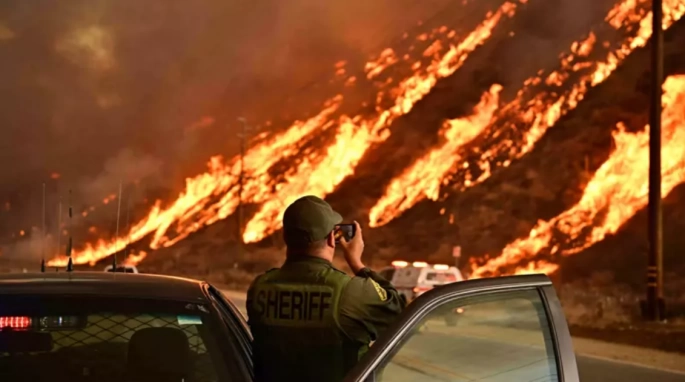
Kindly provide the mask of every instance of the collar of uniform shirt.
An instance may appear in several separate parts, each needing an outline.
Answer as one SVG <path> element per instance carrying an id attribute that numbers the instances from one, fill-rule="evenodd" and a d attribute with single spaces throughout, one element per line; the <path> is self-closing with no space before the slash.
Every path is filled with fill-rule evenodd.
<path id="1" fill-rule="evenodd" d="M 330 265 L 332 263 L 331 262 L 325 259 L 317 257 L 301 254 L 292 254 L 286 259 L 285 263 L 307 262 L 311 262 Z"/>

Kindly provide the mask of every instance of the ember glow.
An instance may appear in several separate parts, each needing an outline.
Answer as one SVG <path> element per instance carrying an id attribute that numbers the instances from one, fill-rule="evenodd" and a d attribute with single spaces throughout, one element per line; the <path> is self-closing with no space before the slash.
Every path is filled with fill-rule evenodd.
<path id="1" fill-rule="evenodd" d="M 383 196 L 371 210 L 369 223 L 373 227 L 382 226 L 424 199 L 438 200 L 440 192 L 430 187 L 428 192 L 421 188 L 428 183 L 436 185 L 454 183 L 461 189 L 473 186 L 489 178 L 495 168 L 507 167 L 515 160 L 529 152 L 548 130 L 563 116 L 578 106 L 589 89 L 605 81 L 626 57 L 636 49 L 645 46 L 651 35 L 651 13 L 638 7 L 647 0 L 624 0 L 613 8 L 605 19 L 610 26 L 621 31 L 636 29 L 635 33 L 609 52 L 602 61 L 593 62 L 589 57 L 597 44 L 597 36 L 592 32 L 584 40 L 573 43 L 568 54 L 561 57 L 560 68 L 544 76 L 528 78 L 514 100 L 504 106 L 489 126 L 481 126 L 480 131 L 488 131 L 495 140 L 504 131 L 500 129 L 512 126 L 525 132 L 517 139 L 502 139 L 482 152 L 475 163 L 458 163 L 461 155 L 454 154 L 455 162 L 450 162 L 453 174 L 447 174 L 440 169 L 420 168 L 420 164 L 411 165 L 414 172 L 423 174 L 421 178 L 402 175 L 403 180 L 393 180 Z M 665 0 L 663 28 L 668 28 L 685 14 L 685 0 Z M 397 182 L 404 182 L 402 189 L 396 186 Z M 470 169 L 477 169 L 474 177 Z M 415 179 L 411 184 L 408 179 Z"/>
<path id="2" fill-rule="evenodd" d="M 322 153 L 316 153 L 304 158 L 293 172 L 287 175 L 287 179 L 280 189 L 263 204 L 245 228 L 243 238 L 246 243 L 259 241 L 279 229 L 284 208 L 299 197 L 308 194 L 314 194 L 322 197 L 332 192 L 347 176 L 352 175 L 358 162 L 371 146 L 388 138 L 390 134 L 388 127 L 394 120 L 410 111 L 416 103 L 432 90 L 439 79 L 450 76 L 463 65 L 470 53 L 489 39 L 495 27 L 503 17 L 514 17 L 517 5 L 512 2 L 506 2 L 496 11 L 487 15 L 484 21 L 458 44 L 453 46 L 441 57 L 432 62 L 425 71 L 420 72 L 402 81 L 392 94 L 397 94 L 393 106 L 370 118 L 342 116 L 339 120 L 338 132 L 333 143 Z"/>
<path id="3" fill-rule="evenodd" d="M 540 221 L 531 231 L 528 237 L 516 240 L 504 248 L 502 254 L 473 269 L 472 276 L 477 277 L 506 273 L 506 267 L 527 262 L 522 267 L 515 269 L 513 273 L 551 273 L 557 269 L 556 265 L 546 262 L 532 262 L 541 251 L 548 250 L 551 256 L 559 255 L 567 256 L 578 252 L 614 233 L 639 210 L 646 207 L 648 200 L 649 139 L 648 128 L 635 134 L 626 132 L 623 125 L 619 124 L 614 136 L 616 148 L 607 160 L 596 172 L 588 184 L 580 201 L 568 210 L 548 221 Z M 662 195 L 666 195 L 675 187 L 685 181 L 685 79 L 685 75 L 667 77 L 664 86 L 662 125 Z M 563 236 L 563 241 L 557 244 L 558 236 Z"/>
<path id="4" fill-rule="evenodd" d="M 442 145 L 433 149 L 419 159 L 399 176 L 393 179 L 386 192 L 390 195 L 403 195 L 400 204 L 393 206 L 400 210 L 405 210 L 412 206 L 425 195 L 434 200 L 438 198 L 441 180 L 459 160 L 459 147 L 471 141 L 487 127 L 498 105 L 499 99 L 499 94 L 502 89 L 501 85 L 493 85 L 489 91 L 483 95 L 480 102 L 474 109 L 472 115 L 462 118 L 446 121 L 440 133 L 444 140 Z M 383 216 L 379 214 L 390 206 L 386 203 L 395 202 L 392 198 L 382 198 L 370 212 L 370 221 L 378 225 L 384 225 Z"/>
<path id="5" fill-rule="evenodd" d="M 376 77 L 382 73 L 385 69 L 399 61 L 393 49 L 387 47 L 380 55 L 376 60 L 368 62 L 365 67 L 365 71 L 367 72 L 367 78 L 372 79 Z"/>

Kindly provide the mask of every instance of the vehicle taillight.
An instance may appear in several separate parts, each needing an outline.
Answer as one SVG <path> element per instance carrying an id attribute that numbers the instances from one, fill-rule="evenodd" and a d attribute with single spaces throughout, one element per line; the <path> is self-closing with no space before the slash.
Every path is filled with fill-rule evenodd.
<path id="1" fill-rule="evenodd" d="M 427 291 L 431 289 L 430 287 L 415 287 L 413 290 L 414 293 L 416 294 L 420 294 Z"/>
<path id="2" fill-rule="evenodd" d="M 31 318 L 23 316 L 11 316 L 9 317 L 0 317 L 0 329 L 6 328 L 21 329 L 29 328 L 31 325 Z"/>

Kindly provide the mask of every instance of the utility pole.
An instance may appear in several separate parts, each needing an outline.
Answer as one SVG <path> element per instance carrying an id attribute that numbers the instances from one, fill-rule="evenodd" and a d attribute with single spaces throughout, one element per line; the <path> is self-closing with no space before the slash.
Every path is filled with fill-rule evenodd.
<path id="1" fill-rule="evenodd" d="M 58 215 L 57 224 L 57 249 L 55 253 L 58 254 L 60 253 L 61 244 L 62 228 L 61 224 L 62 210 L 62 204 L 61 197 L 59 198 L 58 207 L 58 212 L 57 217 Z"/>
<path id="2" fill-rule="evenodd" d="M 243 243 L 243 197 L 244 183 L 246 179 L 244 172 L 244 161 L 246 146 L 247 134 L 251 129 L 248 125 L 246 120 L 243 116 L 237 119 L 242 125 L 242 131 L 237 135 L 240 139 L 240 171 L 239 176 L 238 207 L 238 240 L 242 247 Z"/>
<path id="3" fill-rule="evenodd" d="M 42 219 L 41 242 L 41 250 L 42 254 L 41 267 L 41 272 L 45 272 L 45 266 L 46 244 L 47 233 L 46 222 L 46 185 L 47 184 L 43 183 L 42 188 Z"/>
<path id="4" fill-rule="evenodd" d="M 651 89 L 650 100 L 649 183 L 648 227 L 649 253 L 647 272 L 647 300 L 643 307 L 643 312 L 646 319 L 653 321 L 660 321 L 665 319 L 665 303 L 663 295 L 663 254 L 662 231 L 661 180 L 661 126 L 663 71 L 663 34 L 662 21 L 663 15 L 662 0 L 652 0 L 652 11 L 653 15 L 652 26 L 653 31 L 651 39 Z"/>

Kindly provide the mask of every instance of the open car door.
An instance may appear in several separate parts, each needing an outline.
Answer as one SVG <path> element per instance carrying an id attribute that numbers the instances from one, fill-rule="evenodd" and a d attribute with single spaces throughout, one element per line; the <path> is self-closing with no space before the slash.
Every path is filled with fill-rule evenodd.
<path id="1" fill-rule="evenodd" d="M 558 381 L 575 382 L 579 380 L 569 329 L 551 280 L 544 275 L 527 275 L 464 281 L 441 286 L 425 293 L 412 302 L 397 322 L 379 338 L 346 378 L 345 382 L 424 382 L 441 381 L 526 382 L 530 381 L 541 382 Z"/>

